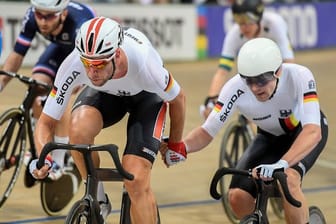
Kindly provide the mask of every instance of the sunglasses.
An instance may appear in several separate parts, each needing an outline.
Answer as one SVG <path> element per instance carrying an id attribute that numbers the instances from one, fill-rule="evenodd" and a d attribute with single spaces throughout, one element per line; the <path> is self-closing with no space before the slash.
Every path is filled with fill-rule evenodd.
<path id="1" fill-rule="evenodd" d="M 243 76 L 245 75 L 240 74 L 240 77 L 245 81 L 248 86 L 256 85 L 259 87 L 263 87 L 267 85 L 268 83 L 276 78 L 275 75 L 277 73 L 278 69 L 276 71 L 272 71 L 263 73 L 257 76 L 253 77 Z"/>
<path id="2" fill-rule="evenodd" d="M 234 14 L 233 16 L 235 23 L 236 23 L 241 26 L 242 25 L 249 25 L 256 24 L 257 22 L 256 18 L 250 18 L 252 17 L 246 14 Z"/>
<path id="3" fill-rule="evenodd" d="M 114 58 L 115 54 L 112 54 L 110 57 L 101 59 L 89 59 L 82 56 L 80 56 L 80 59 L 84 67 L 88 68 L 92 67 L 96 69 L 104 69 L 107 64 Z"/>
<path id="4" fill-rule="evenodd" d="M 34 7 L 33 10 L 33 11 L 37 19 L 41 20 L 43 19 L 47 21 L 53 20 L 54 19 L 58 17 L 62 12 L 63 11 L 55 12 L 56 13 L 43 14 L 35 9 Z"/>

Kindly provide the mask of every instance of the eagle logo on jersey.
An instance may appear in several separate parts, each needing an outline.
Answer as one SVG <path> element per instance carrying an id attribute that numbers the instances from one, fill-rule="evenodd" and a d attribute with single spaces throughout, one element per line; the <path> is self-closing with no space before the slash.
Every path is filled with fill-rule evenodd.
<path id="1" fill-rule="evenodd" d="M 316 87 L 315 81 L 314 80 L 310 80 L 308 83 L 308 88 L 311 89 L 315 89 Z"/>

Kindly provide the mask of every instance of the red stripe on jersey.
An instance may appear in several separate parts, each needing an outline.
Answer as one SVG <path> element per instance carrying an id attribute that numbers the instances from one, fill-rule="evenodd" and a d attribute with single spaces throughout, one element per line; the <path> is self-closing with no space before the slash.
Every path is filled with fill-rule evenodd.
<path id="1" fill-rule="evenodd" d="M 161 141 L 161 136 L 163 131 L 165 120 L 167 108 L 167 103 L 163 103 L 163 104 L 159 112 L 156 120 L 154 129 L 153 133 L 153 137 Z"/>
<path id="2" fill-rule="evenodd" d="M 165 92 L 169 92 L 169 91 L 173 86 L 174 80 L 170 72 L 169 74 L 169 78 L 168 83 L 165 89 L 164 90 Z"/>

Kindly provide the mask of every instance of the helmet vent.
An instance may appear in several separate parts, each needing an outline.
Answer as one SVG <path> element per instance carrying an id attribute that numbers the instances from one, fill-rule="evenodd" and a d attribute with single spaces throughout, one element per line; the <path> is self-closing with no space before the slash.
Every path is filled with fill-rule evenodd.
<path id="1" fill-rule="evenodd" d="M 100 52 L 101 48 L 102 50 L 103 41 L 104 40 L 100 41 L 100 42 L 97 48 L 96 53 Z"/>
<path id="2" fill-rule="evenodd" d="M 88 43 L 88 52 L 92 52 L 93 48 L 93 40 L 94 36 L 93 38 L 94 34 L 95 33 L 90 33 Z"/>
<path id="3" fill-rule="evenodd" d="M 59 5 L 60 4 L 62 0 L 58 0 L 56 4 L 54 5 Z"/>
<path id="4" fill-rule="evenodd" d="M 85 52 L 84 48 L 85 50 L 83 40 L 82 38 L 80 42 L 80 48 L 82 49 L 79 49 L 83 52 Z"/>
<path id="5" fill-rule="evenodd" d="M 105 51 L 99 52 L 102 54 L 109 52 L 113 50 L 113 47 L 109 48 L 104 50 Z"/>

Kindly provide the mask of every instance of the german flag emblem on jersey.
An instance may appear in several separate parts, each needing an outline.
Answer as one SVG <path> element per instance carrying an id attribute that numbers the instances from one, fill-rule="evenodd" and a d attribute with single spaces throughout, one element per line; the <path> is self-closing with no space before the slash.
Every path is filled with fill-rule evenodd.
<path id="1" fill-rule="evenodd" d="M 317 94 L 314 90 L 314 92 L 309 92 L 304 94 L 304 103 L 313 102 L 318 102 L 318 99 Z"/>
<path id="2" fill-rule="evenodd" d="M 50 93 L 50 95 L 49 93 L 50 97 L 53 97 L 53 99 L 56 95 L 57 91 L 57 87 L 55 86 L 53 86 L 53 88 Z"/>

